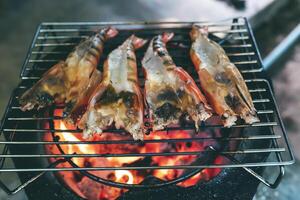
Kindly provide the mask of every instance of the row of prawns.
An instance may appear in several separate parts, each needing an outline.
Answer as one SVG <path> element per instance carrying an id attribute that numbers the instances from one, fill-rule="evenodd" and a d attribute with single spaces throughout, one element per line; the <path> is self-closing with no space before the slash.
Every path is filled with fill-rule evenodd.
<path id="1" fill-rule="evenodd" d="M 189 74 L 182 68 L 176 66 L 166 47 L 166 43 L 173 38 L 173 33 L 164 33 L 154 37 L 151 41 L 142 61 L 145 77 L 144 91 L 139 87 L 135 51 L 145 45 L 147 41 L 132 35 L 121 45 L 109 54 L 103 66 L 103 73 L 97 70 L 99 59 L 103 51 L 104 43 L 118 34 L 117 30 L 111 27 L 103 29 L 93 36 L 83 41 L 70 53 L 65 61 L 61 61 L 48 70 L 36 84 L 22 95 L 19 101 L 23 111 L 47 106 L 56 103 L 65 103 L 64 116 L 66 121 L 76 125 L 83 130 L 84 136 L 87 137 L 95 133 L 100 133 L 106 128 L 114 125 L 118 129 L 123 128 L 132 135 L 135 140 L 143 140 L 145 130 L 144 123 L 144 106 L 146 106 L 149 113 L 149 119 L 154 131 L 162 129 L 170 125 L 179 123 L 179 119 L 185 118 L 190 121 L 194 121 L 197 130 L 199 124 L 209 118 L 213 112 L 220 116 L 225 127 L 229 127 L 235 124 L 238 116 L 249 124 L 259 121 L 250 95 L 242 76 L 234 64 L 230 61 L 222 47 L 208 38 L 208 29 L 193 26 L 190 35 L 192 42 L 190 53 L 191 58 L 198 73 L 203 94 Z"/>

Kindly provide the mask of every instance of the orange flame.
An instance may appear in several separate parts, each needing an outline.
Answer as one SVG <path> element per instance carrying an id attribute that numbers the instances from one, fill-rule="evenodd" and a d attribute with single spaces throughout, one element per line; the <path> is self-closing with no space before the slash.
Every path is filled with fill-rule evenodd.
<path id="1" fill-rule="evenodd" d="M 76 144 L 78 145 L 71 144 L 66 145 L 68 146 L 62 147 L 66 154 L 70 154 L 70 155 L 75 153 L 78 154 L 94 154 L 96 153 L 92 145 L 84 144 Z M 76 136 L 71 133 L 67 132 L 63 132 L 61 133 L 56 133 L 60 138 L 61 141 L 78 142 L 80 141 Z M 83 166 L 84 158 L 79 157 L 75 157 L 71 159 L 74 163 L 81 167 Z M 59 129 L 62 130 L 67 130 L 67 128 L 63 122 L 64 121 L 59 121 Z"/>

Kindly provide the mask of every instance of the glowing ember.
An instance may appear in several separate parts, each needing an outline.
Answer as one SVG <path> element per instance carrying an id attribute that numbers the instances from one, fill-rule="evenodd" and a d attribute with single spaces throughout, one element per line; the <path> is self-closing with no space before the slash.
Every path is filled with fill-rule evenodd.
<path id="1" fill-rule="evenodd" d="M 134 178 L 131 172 L 127 170 L 116 170 L 115 173 L 116 178 L 116 182 L 123 182 L 128 184 L 132 184 L 134 183 L 133 179 L 134 181 Z"/>
<path id="2" fill-rule="evenodd" d="M 151 153 L 174 152 L 198 152 L 203 151 L 206 146 L 216 144 L 215 140 L 191 140 L 191 142 L 152 142 L 140 144 L 63 144 L 59 145 L 66 154 L 112 154 Z M 80 167 L 119 167 L 131 165 L 134 166 L 135 163 L 144 163 L 144 165 L 159 166 L 187 165 L 195 163 L 199 159 L 199 155 L 172 155 L 173 156 L 131 157 L 91 157 L 87 156 L 79 157 L 73 157 L 72 161 Z M 69 187 L 81 197 L 89 199 L 115 199 L 127 190 L 107 186 L 96 182 L 86 177 L 75 171 L 61 171 L 57 174 Z M 163 169 L 159 170 L 120 170 L 90 171 L 90 173 L 102 178 L 117 182 L 131 184 L 140 184 L 147 176 L 151 175 L 163 180 L 171 180 L 179 177 L 184 173 L 184 169 Z M 209 133 L 200 133 L 196 135 L 188 131 L 173 131 L 168 134 L 164 131 L 152 133 L 149 135 L 145 136 L 145 140 L 155 140 L 160 141 L 166 139 L 176 139 L 196 137 L 210 137 Z M 218 169 L 205 169 L 193 177 L 178 184 L 180 187 L 187 187 L 195 185 L 200 181 L 205 181 L 209 180 L 218 174 L 222 170 Z M 129 134 L 125 135 L 113 133 L 104 133 L 101 135 L 96 135 L 88 141 L 127 140 L 133 140 Z M 73 142 L 86 141 L 81 137 L 81 133 L 71 133 L 67 132 L 58 132 L 54 134 L 59 137 L 59 141 L 75 141 Z M 58 120 L 54 122 L 55 129 L 61 130 L 76 129 L 65 124 L 63 121 Z M 45 150 L 50 154 L 60 154 L 59 149 L 54 145 L 48 145 Z M 44 141 L 52 141 L 52 134 L 45 134 Z M 72 167 L 67 162 L 59 165 L 58 167 Z M 217 156 L 216 163 L 222 163 L 222 158 Z M 55 116 L 61 115 L 61 110 L 55 110 Z M 51 163 L 58 158 L 50 158 Z M 221 133 L 214 133 L 219 137 Z"/>

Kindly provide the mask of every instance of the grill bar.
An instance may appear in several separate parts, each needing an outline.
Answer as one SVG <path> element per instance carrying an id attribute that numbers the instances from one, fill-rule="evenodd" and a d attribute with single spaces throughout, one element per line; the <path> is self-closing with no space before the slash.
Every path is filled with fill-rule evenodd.
<path id="1" fill-rule="evenodd" d="M 64 51 L 33 51 L 32 54 L 59 54 L 66 55 L 70 52 Z M 248 56 L 255 55 L 255 52 L 250 52 L 246 53 L 230 53 L 226 54 L 230 57 L 231 56 Z"/>
<path id="2" fill-rule="evenodd" d="M 245 164 L 241 164 L 233 163 L 235 164 L 230 164 L 218 165 L 214 164 L 204 165 L 183 165 L 161 166 L 142 166 L 130 167 L 126 166 L 118 167 L 67 167 L 45 168 L 29 168 L 31 169 L 25 168 L 21 169 L 7 168 L 3 169 L 2 172 L 40 172 L 45 171 L 49 172 L 66 171 L 97 171 L 118 170 L 145 170 L 150 169 L 148 170 L 163 169 L 201 169 L 206 168 L 210 169 L 215 168 L 236 168 L 245 167 Z M 260 167 L 269 167 L 282 166 L 275 162 L 265 162 L 261 164 L 260 163 Z M 246 163 L 247 167 L 247 168 L 256 167 L 257 167 L 257 163 Z M 294 163 L 295 162 L 287 161 L 286 162 L 282 162 L 282 165 L 290 165 Z"/>
<path id="3" fill-rule="evenodd" d="M 34 155 L 20 154 L 14 154 L 0 155 L 0 158 L 16 158 L 14 157 L 21 158 L 19 157 L 26 158 L 35 158 L 33 157 L 40 158 L 42 157 L 47 158 L 53 158 L 64 157 L 66 158 L 71 157 L 69 158 L 78 157 L 134 157 L 159 156 L 170 156 L 191 155 L 201 155 L 205 152 L 208 152 L 204 150 L 200 151 L 194 152 L 176 152 L 156 153 L 132 153 L 128 154 L 124 153 L 116 154 L 64 154 L 66 155 L 58 154 L 38 154 Z M 239 154 L 260 153 L 280 152 L 284 152 L 286 150 L 283 148 L 271 148 L 267 149 L 248 149 L 237 151 L 222 151 L 219 153 L 226 154 Z"/>
<path id="4" fill-rule="evenodd" d="M 37 133 L 41 133 L 58 132 L 71 133 L 75 133 L 82 134 L 82 130 L 78 129 L 67 129 L 69 130 L 61 129 L 22 129 L 7 128 L 3 129 L 3 132 L 9 132 L 16 133 L 20 132 L 23 133 L 28 132 L 33 133 L 31 132 Z M 249 127 L 251 126 L 254 127 L 261 126 L 259 127 L 268 126 L 274 126 L 278 124 L 275 122 L 270 122 L 266 123 L 255 123 L 255 124 L 248 126 L 250 125 L 244 124 L 231 126 L 234 128 L 238 128 Z M 164 129 L 167 131 L 186 130 L 194 130 L 194 127 L 190 127 L 184 128 L 186 127 L 181 128 L 177 128 L 173 127 L 175 128 L 168 128 Z M 123 130 L 113 129 L 107 129 L 102 132 L 104 133 L 106 132 L 111 133 L 115 132 L 116 133 L 121 133 L 125 132 Z M 227 129 L 221 125 L 206 125 L 205 128 L 222 128 Z M 264 114 L 271 114 L 274 112 L 264 111 Z"/>
<path id="5" fill-rule="evenodd" d="M 1 133 L 6 137 L 6 141 L 0 141 L 0 147 L 4 147 L 0 159 L 1 165 L 0 172 L 37 172 L 60 171 L 79 171 L 97 181 L 106 184 L 126 188 L 131 186 L 124 184 L 113 183 L 94 176 L 87 171 L 100 170 L 124 170 L 167 169 L 192 169 L 199 170 L 205 168 L 228 168 L 241 167 L 264 183 L 268 183 L 265 179 L 248 168 L 255 167 L 280 166 L 289 165 L 294 162 L 294 157 L 290 148 L 284 127 L 282 123 L 270 84 L 264 74 L 260 56 L 250 26 L 245 18 L 237 18 L 218 22 L 135 22 L 129 23 L 125 22 L 115 23 L 87 22 L 71 23 L 42 23 L 38 28 L 20 74 L 21 84 L 15 89 L 9 102 L 1 126 Z M 170 53 L 175 62 L 188 69 L 193 68 L 188 56 L 190 41 L 188 37 L 188 31 L 193 23 L 208 27 L 211 37 L 223 47 L 231 60 L 239 69 L 244 77 L 251 94 L 261 122 L 250 125 L 239 122 L 230 129 L 246 129 L 253 130 L 250 135 L 231 136 L 223 137 L 218 136 L 166 139 L 146 139 L 141 144 L 168 143 L 172 144 L 193 142 L 216 141 L 224 143 L 250 141 L 256 145 L 264 141 L 270 141 L 272 145 L 266 148 L 246 148 L 241 146 L 234 150 L 216 150 L 212 147 L 201 151 L 161 152 L 134 153 L 84 154 L 69 154 L 61 150 L 62 154 L 52 154 L 41 152 L 34 154 L 22 153 L 9 153 L 7 148 L 46 146 L 52 145 L 60 148 L 66 145 L 110 145 L 121 144 L 140 145 L 141 142 L 130 140 L 80 141 L 59 141 L 53 134 L 60 133 L 74 135 L 81 135 L 83 130 L 75 129 L 54 129 L 54 122 L 63 119 L 60 115 L 37 115 L 33 112 L 22 112 L 17 102 L 19 96 L 36 82 L 47 69 L 60 60 L 64 60 L 73 47 L 81 40 L 91 35 L 96 30 L 103 26 L 112 25 L 119 29 L 120 33 L 116 40 L 106 44 L 104 54 L 99 65 L 99 70 L 108 53 L 132 33 L 148 38 L 163 31 L 171 31 L 176 34 L 170 45 Z M 187 155 L 199 156 L 210 153 L 213 148 L 215 154 L 222 155 L 228 158 L 230 162 L 223 164 L 203 163 L 195 165 L 153 166 L 127 166 L 113 167 L 109 166 L 89 167 L 79 167 L 72 162 L 72 158 L 81 157 L 124 157 L 178 156 Z M 21 159 L 33 159 L 38 160 L 50 158 L 63 159 L 59 162 L 69 162 L 72 167 L 61 167 L 56 164 L 59 160 L 44 168 L 3 168 L 3 164 L 7 158 Z M 267 160 L 258 162 L 242 162 L 230 158 L 235 155 L 248 155 L 246 154 L 265 155 L 270 155 Z M 188 124 L 182 127 L 174 127 L 163 130 L 168 134 L 172 134 L 176 131 L 182 130 L 195 132 L 193 125 Z M 219 129 L 226 130 L 222 125 L 213 123 L 202 123 L 201 130 Z M 42 110 L 43 112 L 52 113 L 54 109 L 63 109 L 65 105 L 54 105 L 50 110 Z M 124 134 L 124 130 L 108 129 L 104 133 Z M 52 134 L 54 140 L 41 140 L 45 134 Z M 198 85 L 200 83 L 194 71 L 188 70 Z M 141 65 L 140 60 L 143 49 L 137 53 L 139 69 Z M 40 127 L 41 123 L 48 123 L 50 128 Z M 281 169 L 277 181 L 281 178 L 283 173 Z M 179 180 L 166 182 L 165 184 L 172 184 Z M 259 132 L 254 131 L 258 128 L 265 128 Z M 140 74 L 138 79 L 143 80 L 144 76 Z M 20 136 L 23 140 L 17 140 Z"/>
<path id="6" fill-rule="evenodd" d="M 41 29 L 40 32 L 43 33 L 64 32 L 64 33 L 69 32 L 90 32 L 92 33 L 96 30 L 86 29 Z M 209 31 L 212 33 L 246 33 L 248 32 L 247 29 L 241 29 L 237 30 L 223 30 L 213 31 Z M 176 31 L 175 32 L 176 34 Z"/>
<path id="7" fill-rule="evenodd" d="M 45 145 L 58 144 L 64 145 L 75 144 L 127 144 L 131 143 L 134 144 L 138 144 L 138 142 L 137 141 L 129 140 L 111 140 L 107 141 L 56 141 L 58 142 L 52 141 L 0 141 L 0 144 L 17 145 L 32 145 L 41 144 Z M 193 138 L 172 139 L 166 139 L 146 140 L 142 142 L 145 143 L 164 143 L 169 142 L 167 143 L 174 142 L 188 142 L 200 140 L 222 140 L 226 141 L 241 140 L 253 140 L 274 139 L 280 139 L 281 137 L 282 136 L 274 135 L 257 135 L 259 136 L 239 137 L 228 137 L 224 138 L 220 137 L 213 137 Z"/>

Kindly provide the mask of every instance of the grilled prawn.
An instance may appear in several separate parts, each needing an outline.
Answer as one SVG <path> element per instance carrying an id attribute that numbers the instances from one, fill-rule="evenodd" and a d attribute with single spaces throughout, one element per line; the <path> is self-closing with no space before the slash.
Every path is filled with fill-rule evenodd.
<path id="1" fill-rule="evenodd" d="M 199 75 L 201 87 L 205 93 L 209 102 L 215 111 L 222 119 L 225 127 L 229 127 L 235 124 L 238 116 L 242 118 L 246 123 L 251 124 L 259 121 L 253 103 L 252 99 L 242 76 L 239 71 L 233 63 L 231 63 L 225 52 L 220 45 L 208 38 L 208 32 L 207 28 L 200 28 L 194 25 L 189 35 L 193 43 L 190 50 L 190 55 L 192 60 Z"/>
<path id="2" fill-rule="evenodd" d="M 205 120 L 211 116 L 211 112 L 205 98 L 189 74 L 181 68 L 175 65 L 166 48 L 166 43 L 173 37 L 173 33 L 164 33 L 153 38 L 143 59 L 142 63 L 145 73 L 146 80 L 145 83 L 145 98 L 149 108 L 150 119 L 153 126 L 153 130 L 160 130 L 169 125 L 178 123 L 181 116 L 186 116 L 195 122 L 195 127 L 198 129 L 199 122 Z"/>
<path id="3" fill-rule="evenodd" d="M 131 134 L 135 140 L 143 140 L 143 133 L 144 129 L 143 124 L 143 113 L 144 109 L 141 91 L 138 85 L 137 70 L 136 57 L 134 51 L 144 45 L 147 41 L 132 35 L 120 46 L 111 52 L 104 64 L 103 74 L 103 78 L 101 82 L 94 92 L 89 103 L 88 109 L 78 126 L 84 130 L 84 136 L 87 137 L 92 134 L 102 132 L 102 130 L 114 124 L 117 129 L 123 128 Z"/>
<path id="4" fill-rule="evenodd" d="M 105 28 L 93 36 L 81 42 L 68 56 L 65 61 L 62 61 L 50 68 L 35 85 L 24 93 L 19 100 L 22 111 L 33 109 L 35 107 L 40 108 L 51 104 L 55 102 L 60 103 L 65 102 L 66 104 L 65 115 L 69 115 L 73 110 L 73 108 L 78 108 L 80 103 L 82 104 L 86 96 L 94 86 L 95 83 L 100 80 L 100 74 L 96 69 L 98 62 L 103 50 L 103 45 L 106 40 L 115 36 L 118 32 L 113 28 Z"/>

